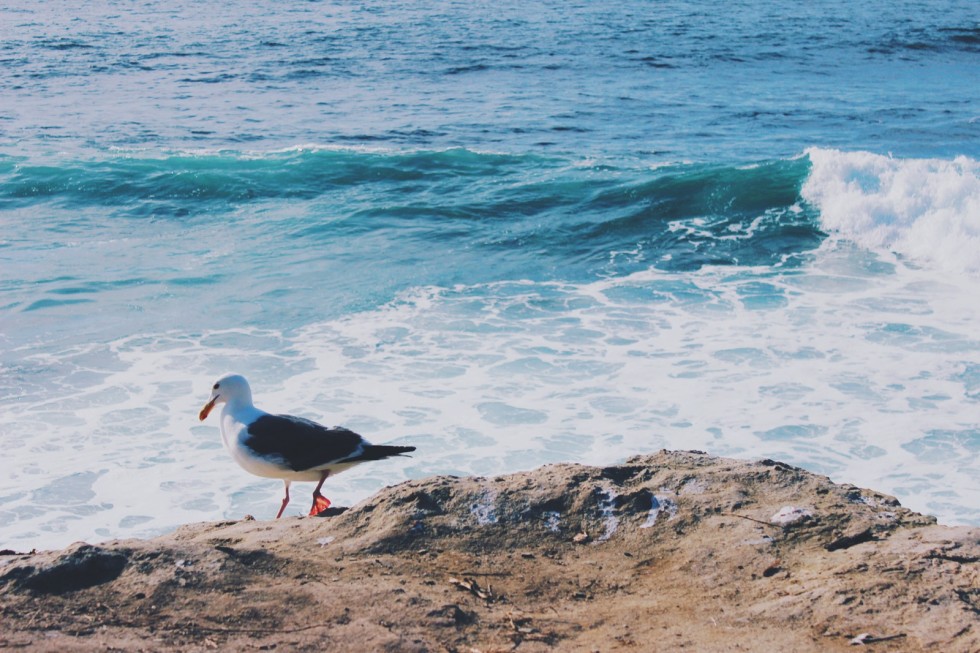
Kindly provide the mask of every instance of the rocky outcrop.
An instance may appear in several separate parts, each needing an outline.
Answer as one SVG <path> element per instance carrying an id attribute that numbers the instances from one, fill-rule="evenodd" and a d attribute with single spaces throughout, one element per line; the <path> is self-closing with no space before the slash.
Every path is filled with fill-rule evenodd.
<path id="1" fill-rule="evenodd" d="M 680 651 L 836 651 L 871 646 L 876 651 L 980 651 L 980 528 L 948 527 L 901 507 L 893 497 L 845 485 L 775 461 L 748 462 L 714 458 L 698 452 L 664 452 L 605 468 L 563 464 L 496 478 L 433 477 L 388 488 L 358 505 L 329 517 L 197 524 L 153 540 L 77 545 L 67 551 L 0 556 L 1 644 L 44 650 L 165 650 L 246 649 L 380 651 Z"/>

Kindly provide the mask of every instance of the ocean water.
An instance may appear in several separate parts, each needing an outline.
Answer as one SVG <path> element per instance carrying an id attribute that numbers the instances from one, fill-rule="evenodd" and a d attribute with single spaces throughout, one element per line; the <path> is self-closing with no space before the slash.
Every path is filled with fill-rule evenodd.
<path id="1" fill-rule="evenodd" d="M 249 476 L 221 448 L 216 420 L 196 421 L 214 378 L 230 370 L 249 376 L 258 406 L 353 428 L 373 441 L 417 445 L 416 457 L 361 466 L 326 483 L 334 504 L 350 505 L 387 484 L 441 473 L 495 475 L 559 461 L 603 464 L 668 447 L 742 458 L 776 458 L 846 482 L 895 494 L 903 504 L 952 524 L 980 524 L 980 7 L 976 2 L 704 2 L 364 3 L 250 1 L 210 6 L 184 1 L 12 2 L 0 6 L 0 495 L 0 547 L 21 550 L 159 533 L 186 522 L 275 514 L 282 484 Z M 288 515 L 306 509 L 300 485 Z"/>

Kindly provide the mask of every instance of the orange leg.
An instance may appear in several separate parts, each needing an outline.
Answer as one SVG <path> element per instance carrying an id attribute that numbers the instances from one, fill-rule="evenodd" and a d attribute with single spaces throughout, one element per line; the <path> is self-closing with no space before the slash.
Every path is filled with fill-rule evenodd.
<path id="1" fill-rule="evenodd" d="M 332 503 L 320 493 L 322 485 L 329 475 L 329 470 L 325 470 L 321 473 L 321 477 L 313 493 L 313 504 L 309 515 L 314 516 L 319 514 L 326 510 Z"/>
<path id="2" fill-rule="evenodd" d="M 289 481 L 284 481 L 285 491 L 285 495 L 282 501 L 281 506 L 276 516 L 276 520 L 280 518 L 282 514 L 290 500 L 289 492 L 289 488 L 290 484 Z"/>

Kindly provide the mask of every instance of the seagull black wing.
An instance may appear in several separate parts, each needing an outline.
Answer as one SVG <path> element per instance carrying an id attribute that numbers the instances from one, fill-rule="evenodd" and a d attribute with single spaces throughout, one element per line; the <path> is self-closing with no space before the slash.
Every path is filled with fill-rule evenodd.
<path id="1" fill-rule="evenodd" d="M 331 463 L 356 462 L 378 460 L 415 451 L 415 446 L 375 445 L 369 444 L 359 435 L 343 427 L 328 428 L 307 419 L 286 415 L 270 415 L 266 414 L 247 426 L 248 436 L 243 443 L 260 456 L 280 459 L 293 470 L 302 471 Z"/>
<path id="2" fill-rule="evenodd" d="M 286 415 L 264 415 L 247 426 L 248 437 L 244 440 L 244 444 L 261 456 L 281 458 L 292 470 L 301 471 L 313 468 L 327 463 L 361 459 L 364 448 L 370 447 L 361 436 L 345 428 L 328 428 L 307 419 Z"/>

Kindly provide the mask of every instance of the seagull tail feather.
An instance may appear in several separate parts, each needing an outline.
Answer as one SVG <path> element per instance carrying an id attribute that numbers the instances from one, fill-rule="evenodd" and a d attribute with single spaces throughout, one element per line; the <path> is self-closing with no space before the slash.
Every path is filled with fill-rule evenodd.
<path id="1" fill-rule="evenodd" d="M 379 460 L 394 456 L 402 456 L 417 449 L 413 446 L 374 445 L 370 445 L 365 447 L 358 459 L 364 461 Z"/>

